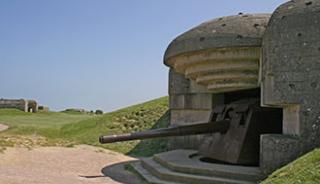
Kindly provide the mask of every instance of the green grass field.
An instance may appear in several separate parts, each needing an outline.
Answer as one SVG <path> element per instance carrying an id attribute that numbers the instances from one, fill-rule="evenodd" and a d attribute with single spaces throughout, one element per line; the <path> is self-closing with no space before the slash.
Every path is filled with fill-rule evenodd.
<path id="1" fill-rule="evenodd" d="M 0 122 L 6 124 L 7 124 L 11 127 L 9 132 L 12 133 L 14 132 L 18 134 L 29 134 L 30 132 L 35 133 L 39 133 L 39 130 L 44 130 L 48 129 L 53 130 L 58 130 L 65 125 L 78 122 L 82 120 L 88 119 L 93 117 L 93 115 L 81 114 L 74 114 L 55 112 L 49 112 L 29 113 L 23 112 L 19 110 L 11 109 L 0 109 Z"/>
<path id="2" fill-rule="evenodd" d="M 133 141 L 103 145 L 99 144 L 98 139 L 99 135 L 110 134 L 126 133 L 134 131 L 146 130 L 151 128 L 166 127 L 168 124 L 168 115 L 166 112 L 168 108 L 168 98 L 164 97 L 158 99 L 126 108 L 99 116 L 79 113 L 52 112 L 26 113 L 18 110 L 10 109 L 0 109 L 0 123 L 6 124 L 10 126 L 9 130 L 0 133 L 0 147 L 19 145 L 30 147 L 38 145 L 43 146 L 71 146 L 77 144 L 85 144 L 99 146 L 120 152 L 138 156 L 147 156 L 159 151 L 166 150 L 167 144 L 165 139 L 158 139 L 142 141 Z"/>
<path id="3" fill-rule="evenodd" d="M 262 184 L 319 184 L 320 182 L 320 149 L 317 149 L 303 156 L 291 163 L 276 171 L 272 174 L 264 181 L 263 180 Z"/>

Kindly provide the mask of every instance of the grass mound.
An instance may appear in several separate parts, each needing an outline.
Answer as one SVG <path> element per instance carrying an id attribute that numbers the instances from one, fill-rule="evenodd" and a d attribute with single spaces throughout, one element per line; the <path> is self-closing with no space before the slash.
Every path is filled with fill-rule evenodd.
<path id="1" fill-rule="evenodd" d="M 264 184 L 316 184 L 320 183 L 320 149 L 317 149 L 299 158 L 293 162 L 276 171 L 272 174 L 264 181 L 261 183 Z"/>
<path id="2" fill-rule="evenodd" d="M 18 110 L 10 109 L 0 109 L 0 122 L 10 126 L 9 130 L 0 133 L 0 146 L 10 146 L 15 145 L 14 140 L 24 139 L 29 141 L 17 141 L 30 145 L 51 145 L 68 146 L 76 144 L 85 144 L 99 146 L 120 152 L 138 156 L 149 156 L 156 152 L 164 151 L 167 147 L 167 143 L 165 139 L 159 139 L 140 141 L 133 141 L 103 145 L 98 142 L 99 135 L 126 133 L 154 128 L 167 127 L 169 120 L 169 114 L 165 112 L 168 110 L 168 97 L 164 97 L 144 103 L 136 105 L 101 115 L 97 116 L 91 114 L 54 112 L 26 113 Z M 38 137 L 42 144 L 39 144 Z"/>
<path id="3" fill-rule="evenodd" d="M 67 124 L 71 124 L 80 121 L 94 117 L 89 115 L 72 115 L 63 113 L 53 112 L 47 112 L 29 113 L 18 110 L 12 109 L 0 109 L 0 122 L 9 126 L 9 130 L 0 133 L 0 147 L 13 146 L 24 146 L 29 148 L 35 146 L 40 146 L 61 145 L 65 146 L 70 144 L 68 140 L 64 140 L 59 137 L 62 127 Z"/>
<path id="4" fill-rule="evenodd" d="M 156 99 L 148 102 L 136 105 L 113 112 L 105 114 L 96 118 L 86 120 L 64 126 L 61 132 L 61 136 L 78 143 L 99 146 L 120 152 L 138 156 L 147 156 L 151 155 L 155 152 L 159 152 L 167 148 L 165 139 L 159 139 L 140 141 L 132 141 L 102 145 L 98 142 L 98 138 L 100 135 L 111 134 L 116 134 L 127 133 L 155 128 L 167 127 L 169 121 L 168 119 L 169 115 L 165 112 L 168 110 L 168 100 L 167 96 L 162 98 Z"/>
<path id="5" fill-rule="evenodd" d="M 29 115 L 32 113 L 27 113 L 23 111 L 16 109 L 1 109 L 0 112 L 0 116 L 14 116 L 25 115 Z"/>

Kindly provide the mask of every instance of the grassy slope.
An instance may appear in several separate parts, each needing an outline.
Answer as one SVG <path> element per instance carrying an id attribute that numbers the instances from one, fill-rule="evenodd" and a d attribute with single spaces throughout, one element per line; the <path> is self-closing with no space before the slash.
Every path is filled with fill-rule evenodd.
<path id="1" fill-rule="evenodd" d="M 30 136 L 42 136 L 45 140 L 40 145 L 62 145 L 64 141 L 67 146 L 71 144 L 86 144 L 100 146 L 120 152 L 138 156 L 147 156 L 159 151 L 166 149 L 166 141 L 163 139 L 150 140 L 144 141 L 134 141 L 104 145 L 100 145 L 98 142 L 98 136 L 105 134 L 126 133 L 128 132 L 144 130 L 152 128 L 163 127 L 167 126 L 168 122 L 168 114 L 164 113 L 168 110 L 168 97 L 164 97 L 141 104 L 122 109 L 117 111 L 105 114 L 101 116 L 96 116 L 84 114 L 56 113 L 52 112 L 46 113 L 37 113 L 33 114 L 29 113 L 25 113 L 17 110 L 0 110 L 0 121 L 11 126 L 8 131 L 0 133 L 0 146 L 11 146 L 21 137 L 26 140 L 30 139 Z M 31 144 L 32 140 L 28 140 L 28 144 Z"/>
<path id="2" fill-rule="evenodd" d="M 31 147 L 35 145 L 69 145 L 68 141 L 59 138 L 60 133 L 63 126 L 87 119 L 93 117 L 93 116 L 81 114 L 77 115 L 67 114 L 66 113 L 50 112 L 28 113 L 13 109 L 0 109 L 0 123 L 6 124 L 10 126 L 9 130 L 0 133 L 0 147 L 6 146 L 21 145 L 28 147 Z"/>
<path id="3" fill-rule="evenodd" d="M 82 114 L 72 114 L 66 113 L 50 112 L 28 113 L 24 112 L 14 109 L 0 109 L 0 122 L 7 124 L 11 126 L 10 132 L 14 132 L 22 134 L 26 134 L 29 129 L 34 129 L 34 131 L 38 131 L 40 129 L 58 129 L 67 124 L 73 123 L 93 117 L 92 115 Z"/>
<path id="4" fill-rule="evenodd" d="M 62 132 L 64 138 L 79 143 L 99 146 L 124 153 L 128 153 L 132 155 L 141 156 L 147 156 L 159 151 L 166 149 L 166 142 L 164 139 L 160 139 L 141 141 L 132 141 L 117 143 L 102 145 L 98 143 L 98 138 L 100 135 L 126 133 L 154 128 L 166 127 L 168 124 L 168 115 L 166 112 L 168 108 L 168 97 L 164 97 L 141 104 L 136 105 L 103 115 L 104 116 L 98 118 L 85 120 L 74 124 L 70 124 L 63 127 Z"/>
<path id="5" fill-rule="evenodd" d="M 295 161 L 291 163 L 276 171 L 272 174 L 264 181 L 263 180 L 262 184 L 301 184 L 319 184 L 320 182 L 320 149 L 317 149 L 301 157 Z"/>

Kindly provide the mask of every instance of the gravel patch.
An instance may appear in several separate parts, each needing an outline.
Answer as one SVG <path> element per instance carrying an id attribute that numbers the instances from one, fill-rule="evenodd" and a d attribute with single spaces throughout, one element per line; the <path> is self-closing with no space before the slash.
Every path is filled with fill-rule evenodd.
<path id="1" fill-rule="evenodd" d="M 92 183 L 97 184 L 115 184 L 119 183 L 107 175 L 102 173 L 102 169 L 110 166 L 111 169 L 113 165 L 115 165 L 136 160 L 137 159 L 104 149 L 85 145 L 80 145 L 72 148 L 60 147 L 42 147 L 34 148 L 30 150 L 26 148 L 8 148 L 2 153 L 0 153 L 0 184 L 24 184 L 28 183 L 39 184 L 55 184 L 59 183 L 70 184 L 88 184 Z M 118 169 L 115 175 L 119 174 L 125 180 L 126 178 L 130 179 L 126 181 L 122 181 L 120 183 L 137 184 L 141 183 L 140 180 L 130 173 L 123 169 L 115 168 Z"/>

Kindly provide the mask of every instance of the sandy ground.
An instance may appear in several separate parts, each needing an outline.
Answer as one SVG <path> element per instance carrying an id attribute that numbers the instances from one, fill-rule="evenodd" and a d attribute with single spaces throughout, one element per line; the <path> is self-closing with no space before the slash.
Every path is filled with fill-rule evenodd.
<path id="1" fill-rule="evenodd" d="M 0 184 L 83 184 L 88 184 L 92 183 L 97 184 L 113 184 L 118 183 L 139 184 L 143 183 L 131 173 L 123 169 L 123 164 L 136 159 L 128 157 L 118 153 L 95 147 L 84 145 L 80 145 L 72 148 L 58 147 L 41 147 L 30 150 L 23 148 L 8 148 L 2 153 L 0 153 Z M 119 181 L 116 181 L 111 178 L 113 178 Z M 110 172 L 112 176 L 108 175 Z"/>
<path id="2" fill-rule="evenodd" d="M 9 128 L 7 125 L 1 124 L 0 125 L 0 131 L 3 131 Z"/>

